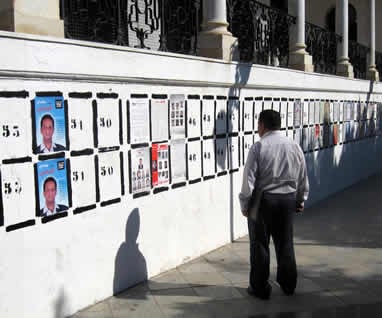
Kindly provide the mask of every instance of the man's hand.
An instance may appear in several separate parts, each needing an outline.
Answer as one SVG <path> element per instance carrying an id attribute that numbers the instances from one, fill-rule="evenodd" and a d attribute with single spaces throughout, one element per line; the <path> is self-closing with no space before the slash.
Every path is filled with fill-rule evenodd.
<path id="1" fill-rule="evenodd" d="M 297 213 L 302 213 L 304 210 L 304 202 L 300 202 L 302 203 L 297 203 L 296 210 Z"/>
<path id="2" fill-rule="evenodd" d="M 248 211 L 241 211 L 243 216 L 246 217 L 248 217 Z"/>

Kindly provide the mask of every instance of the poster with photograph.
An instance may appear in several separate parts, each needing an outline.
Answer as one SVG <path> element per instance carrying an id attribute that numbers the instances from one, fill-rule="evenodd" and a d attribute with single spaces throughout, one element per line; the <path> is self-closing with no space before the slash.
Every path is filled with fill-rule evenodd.
<path id="1" fill-rule="evenodd" d="M 354 117 L 353 110 L 354 109 L 353 106 L 354 105 L 353 102 L 347 101 L 344 105 L 344 115 L 345 121 L 348 121 L 353 120 Z"/>
<path id="2" fill-rule="evenodd" d="M 301 123 L 302 113 L 302 107 L 301 100 L 295 100 L 294 103 L 294 122 L 293 126 L 296 127 L 300 127 Z"/>
<path id="3" fill-rule="evenodd" d="M 98 177 L 99 181 L 100 201 L 107 201 L 115 199 L 120 198 L 122 194 L 121 173 L 121 163 L 120 152 L 116 151 L 107 152 L 99 153 L 98 158 Z"/>
<path id="4" fill-rule="evenodd" d="M 176 183 L 183 182 L 186 180 L 186 154 L 185 141 L 184 139 L 181 139 L 177 140 L 172 140 L 170 145 L 171 145 L 170 149 L 171 155 L 171 177 L 172 183 Z"/>
<path id="5" fill-rule="evenodd" d="M 202 143 L 203 150 L 202 157 L 203 163 L 203 176 L 210 176 L 215 174 L 215 157 L 214 144 L 214 140 L 212 139 L 206 139 L 208 140 L 203 140 L 203 145 Z"/>
<path id="6" fill-rule="evenodd" d="M 229 168 L 230 170 L 234 170 L 239 168 L 239 157 L 240 153 L 239 148 L 239 138 L 237 137 L 229 137 L 228 140 L 228 152 Z"/>
<path id="7" fill-rule="evenodd" d="M 329 101 L 325 101 L 324 104 L 324 123 L 325 125 L 329 125 L 330 121 L 330 103 Z"/>
<path id="8" fill-rule="evenodd" d="M 325 102 L 323 101 L 319 101 L 319 123 L 322 124 L 324 123 Z"/>
<path id="9" fill-rule="evenodd" d="M 70 180 L 71 178 L 72 198 L 72 203 L 74 208 L 85 207 L 96 203 L 96 184 L 95 163 L 95 159 L 93 155 L 74 157 L 70 158 L 71 171 Z"/>
<path id="10" fill-rule="evenodd" d="M 244 135 L 243 138 L 243 165 L 244 165 L 248 157 L 249 151 L 253 144 L 254 144 L 254 140 L 253 135 Z"/>
<path id="11" fill-rule="evenodd" d="M 130 175 L 131 185 L 132 189 L 131 190 L 133 194 L 144 192 L 149 192 L 151 189 L 151 175 L 150 152 L 149 147 L 144 147 L 140 148 L 131 149 L 131 158 L 130 162 L 131 166 L 130 168 L 131 176 Z"/>
<path id="12" fill-rule="evenodd" d="M 334 119 L 334 104 L 332 100 L 329 104 L 329 122 L 332 123 L 333 123 Z"/>
<path id="13" fill-rule="evenodd" d="M 34 171 L 32 163 L 20 163 L 18 164 L 1 165 L 1 178 L 2 200 L 4 216 L 4 225 L 9 226 L 29 220 L 34 219 L 36 214 L 34 209 L 35 205 L 34 176 Z"/>
<path id="14" fill-rule="evenodd" d="M 35 120 L 34 125 L 35 129 L 34 148 L 34 153 L 38 154 L 49 153 L 67 150 L 66 129 L 66 118 L 65 113 L 64 100 L 62 96 L 48 96 L 46 97 L 36 97 L 34 100 L 34 116 Z"/>
<path id="15" fill-rule="evenodd" d="M 156 99 L 151 99 L 151 120 L 150 121 L 151 125 L 152 141 L 161 141 L 168 140 L 169 136 L 168 123 L 168 100 L 164 98 Z M 144 116 L 147 116 L 147 113 L 144 113 Z M 138 120 L 140 119 L 135 119 Z"/>
<path id="16" fill-rule="evenodd" d="M 302 148 L 304 152 L 307 152 L 309 149 L 309 139 L 310 141 L 309 132 L 309 127 L 304 127 L 302 130 Z"/>
<path id="17" fill-rule="evenodd" d="M 152 183 L 153 187 L 160 186 L 165 186 L 169 184 L 170 172 L 169 148 L 167 143 L 163 143 L 159 144 L 152 144 L 151 166 L 152 176 Z"/>
<path id="18" fill-rule="evenodd" d="M 322 125 L 320 125 L 320 130 L 319 143 L 319 147 L 322 148 L 324 147 L 324 126 Z"/>
<path id="19" fill-rule="evenodd" d="M 132 98 L 129 102 L 129 118 L 130 144 L 136 144 L 145 143 L 149 142 L 149 138 L 150 134 L 149 129 L 150 118 L 149 113 L 149 100 L 146 98 Z M 164 121 L 163 114 L 162 114 L 157 118 L 153 117 L 153 121 L 154 120 Z M 165 107 L 164 105 L 161 109 L 163 111 Z M 166 112 L 164 111 L 164 115 Z"/>
<path id="20" fill-rule="evenodd" d="M 272 100 L 269 98 L 265 98 L 263 102 L 263 110 L 273 109 L 272 108 Z"/>
<path id="21" fill-rule="evenodd" d="M 214 122 L 215 114 L 215 101 L 212 99 L 204 99 L 202 102 L 202 135 L 206 137 L 206 136 L 210 136 L 214 135 L 215 121 Z"/>
<path id="22" fill-rule="evenodd" d="M 309 100 L 309 125 L 311 125 L 315 124 L 315 103 L 312 99 L 310 102 Z"/>
<path id="23" fill-rule="evenodd" d="M 254 120 L 253 114 L 254 102 L 251 100 L 244 100 L 243 107 L 243 130 L 246 132 L 252 132 L 253 130 L 253 118 Z"/>
<path id="24" fill-rule="evenodd" d="M 354 120 L 358 120 L 357 121 L 361 120 L 361 106 L 360 102 L 353 101 L 353 103 L 352 101 L 354 108 L 353 106 L 354 110 Z"/>
<path id="25" fill-rule="evenodd" d="M 188 178 L 190 181 L 195 180 L 201 178 L 201 142 L 199 141 L 195 141 L 191 142 L 188 142 L 187 146 L 188 152 L 187 151 L 188 167 Z"/>
<path id="26" fill-rule="evenodd" d="M 29 100 L 12 98 L 0 98 L 0 125 L 1 129 L 0 138 L 0 159 L 8 159 L 24 157 L 31 155 L 31 147 L 32 143 L 31 136 L 32 127 L 30 117 L 30 104 Z M 38 126 L 38 130 L 40 131 L 40 126 Z"/>
<path id="27" fill-rule="evenodd" d="M 310 150 L 314 150 L 319 149 L 320 145 L 319 138 L 320 140 L 320 126 L 321 125 L 317 124 L 311 127 L 310 136 L 311 141 Z"/>
<path id="28" fill-rule="evenodd" d="M 190 99 L 188 100 L 187 101 L 187 137 L 190 138 L 200 137 L 201 135 L 201 122 L 200 118 L 201 110 L 201 101 L 198 99 Z"/>
<path id="29" fill-rule="evenodd" d="M 258 124 L 259 116 L 262 110 L 262 101 L 260 100 L 255 100 L 254 107 L 254 131 L 258 131 Z"/>
<path id="30" fill-rule="evenodd" d="M 227 139 L 225 138 L 217 138 L 215 141 L 215 146 L 216 166 L 216 171 L 219 173 L 224 171 L 227 170 L 227 156 L 228 158 L 227 151 Z"/>
<path id="31" fill-rule="evenodd" d="M 288 101 L 287 108 L 287 126 L 289 127 L 293 127 L 294 121 L 294 102 L 292 101 Z"/>
<path id="32" fill-rule="evenodd" d="M 240 105 L 240 101 L 237 99 L 232 99 L 228 100 L 228 132 L 231 133 L 235 133 L 239 131 L 239 123 Z"/>
<path id="33" fill-rule="evenodd" d="M 333 121 L 335 122 L 339 122 L 339 102 L 334 102 L 333 105 Z"/>
<path id="34" fill-rule="evenodd" d="M 215 133 L 216 135 L 225 134 L 227 131 L 227 101 L 224 97 L 224 99 L 217 99 L 216 101 L 215 124 Z"/>
<path id="35" fill-rule="evenodd" d="M 317 99 L 314 103 L 314 124 L 319 124 L 320 122 L 320 101 L 318 100 Z"/>
<path id="36" fill-rule="evenodd" d="M 309 125 L 309 102 L 308 100 L 304 100 L 302 104 L 302 123 L 304 126 Z"/>
<path id="37" fill-rule="evenodd" d="M 98 147 L 101 148 L 116 146 L 120 145 L 120 133 L 119 110 L 119 100 L 111 98 L 106 98 L 102 99 L 97 99 L 97 118 L 98 140 Z"/>
<path id="38" fill-rule="evenodd" d="M 183 138 L 185 137 L 185 121 L 186 115 L 185 98 L 185 94 L 174 94 L 170 96 L 170 134 L 172 139 Z"/>
<path id="39" fill-rule="evenodd" d="M 281 128 L 286 128 L 287 126 L 287 101 L 281 101 L 280 104 L 280 110 L 281 124 Z"/>
<path id="40" fill-rule="evenodd" d="M 71 150 L 77 150 L 77 151 L 85 149 L 94 148 L 93 123 L 93 114 L 92 103 L 91 99 L 70 98 L 68 101 L 68 122 L 69 130 L 70 146 Z"/>
<path id="41" fill-rule="evenodd" d="M 39 196 L 38 200 L 39 212 L 39 216 L 44 217 L 67 211 L 69 207 L 67 172 L 67 167 L 65 159 L 52 159 L 45 161 L 41 161 L 37 163 L 37 172 L 38 190 Z"/>
<path id="42" fill-rule="evenodd" d="M 337 145 L 339 143 L 338 138 L 338 124 L 336 124 L 332 125 L 333 129 L 332 128 L 333 134 L 332 132 L 333 139 L 332 143 L 333 145 Z"/>

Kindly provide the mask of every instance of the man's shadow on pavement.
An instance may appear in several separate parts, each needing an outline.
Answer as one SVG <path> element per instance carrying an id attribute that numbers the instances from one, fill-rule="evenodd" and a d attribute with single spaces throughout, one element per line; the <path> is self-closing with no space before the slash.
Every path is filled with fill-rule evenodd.
<path id="1" fill-rule="evenodd" d="M 115 295 L 130 287 L 147 280 L 147 268 L 146 261 L 143 255 L 139 250 L 139 246 L 136 242 L 138 237 L 140 226 L 140 220 L 139 209 L 135 208 L 130 214 L 127 221 L 125 232 L 125 242 L 122 243 L 119 248 L 115 260 L 115 270 L 113 284 L 113 294 Z"/>

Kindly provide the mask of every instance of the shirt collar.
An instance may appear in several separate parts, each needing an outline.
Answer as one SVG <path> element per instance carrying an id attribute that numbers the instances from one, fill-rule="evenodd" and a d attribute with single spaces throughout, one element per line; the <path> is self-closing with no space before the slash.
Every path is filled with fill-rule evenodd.
<path id="1" fill-rule="evenodd" d="M 54 144 L 53 142 L 50 150 L 46 147 L 44 143 L 43 142 L 40 146 L 40 148 L 41 152 L 45 153 L 49 153 L 54 151 L 53 150 L 56 146 L 55 142 Z"/>
<path id="2" fill-rule="evenodd" d="M 269 131 L 268 131 L 265 133 L 264 134 L 261 138 L 261 139 L 271 135 L 280 135 L 281 133 L 281 131 L 279 130 L 271 130 Z"/>
<path id="3" fill-rule="evenodd" d="M 55 203 L 54 211 L 49 210 L 45 205 L 43 208 L 43 214 L 47 216 L 48 216 L 52 215 L 56 213 L 58 209 L 58 205 L 56 204 Z"/>

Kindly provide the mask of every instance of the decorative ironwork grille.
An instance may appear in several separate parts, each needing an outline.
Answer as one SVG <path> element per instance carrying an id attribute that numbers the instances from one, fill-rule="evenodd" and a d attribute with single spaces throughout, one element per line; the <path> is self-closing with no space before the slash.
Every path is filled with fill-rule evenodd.
<path id="1" fill-rule="evenodd" d="M 247 1 L 233 0 L 227 0 L 227 10 L 228 20 L 230 24 L 230 31 L 238 38 L 240 54 L 240 59 L 244 61 L 252 61 L 257 64 L 280 66 L 287 67 L 289 54 L 289 32 L 291 25 L 295 23 L 295 18 L 279 10 L 267 6 L 259 2 L 251 0 Z"/>
<path id="2" fill-rule="evenodd" d="M 312 56 L 315 72 L 321 73 L 332 74 L 336 74 L 337 54 L 337 46 L 340 41 L 341 43 L 341 36 L 315 25 L 310 23 L 305 24 L 307 50 Z"/>
<path id="3" fill-rule="evenodd" d="M 142 48 L 149 49 L 156 49 L 187 54 L 196 54 L 196 45 L 201 11 L 200 6 L 200 0 L 60 0 L 61 17 L 64 21 L 65 35 L 68 38 Z"/>
<path id="4" fill-rule="evenodd" d="M 352 64 L 354 72 L 354 77 L 357 78 L 362 79 L 366 79 L 367 69 L 367 56 L 370 50 L 369 48 L 365 46 L 353 41 L 349 41 L 349 55 L 350 63 Z"/>

